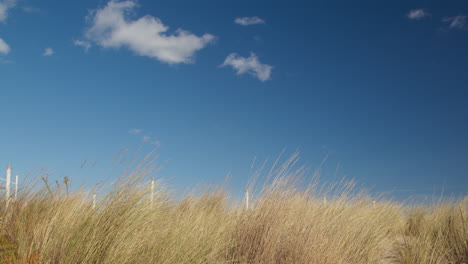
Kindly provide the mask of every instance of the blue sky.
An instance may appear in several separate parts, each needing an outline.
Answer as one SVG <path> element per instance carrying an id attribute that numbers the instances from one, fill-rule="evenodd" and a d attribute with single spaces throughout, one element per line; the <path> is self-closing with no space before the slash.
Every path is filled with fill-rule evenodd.
<path id="1" fill-rule="evenodd" d="M 46 167 L 53 178 L 69 175 L 76 182 L 101 180 L 118 150 L 127 146 L 130 152 L 140 149 L 144 153 L 159 144 L 160 162 L 167 162 L 159 177 L 172 177 L 171 183 L 183 189 L 198 183 L 223 183 L 226 175 L 230 175 L 229 187 L 238 194 L 246 185 L 252 160 L 274 159 L 285 149 L 285 157 L 299 150 L 302 164 L 314 170 L 328 154 L 322 170 L 322 181 L 331 181 L 345 175 L 377 193 L 391 191 L 399 199 L 415 196 L 447 194 L 464 195 L 468 190 L 468 3 L 464 1 L 270 1 L 108 1 L 96 0 L 74 1 L 0 0 L 0 162 L 11 163 L 16 173 L 33 177 L 40 168 Z M 80 169 L 83 160 L 91 161 Z M 89 166 L 97 160 L 95 168 Z"/>

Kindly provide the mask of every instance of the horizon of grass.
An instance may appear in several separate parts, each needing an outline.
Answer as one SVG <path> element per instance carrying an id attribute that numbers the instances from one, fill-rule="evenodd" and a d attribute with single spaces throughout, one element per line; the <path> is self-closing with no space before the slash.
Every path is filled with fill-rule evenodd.
<path id="1" fill-rule="evenodd" d="M 2 235 L 0 239 L 0 263 L 216 263 L 298 263 L 335 264 L 397 263 L 412 264 L 426 263 L 435 264 L 468 264 L 468 196 L 459 201 L 444 201 L 431 205 L 406 205 L 389 200 L 373 198 L 363 191 L 356 190 L 353 181 L 342 181 L 326 187 L 319 185 L 316 177 L 306 183 L 306 169 L 297 166 L 297 154 L 281 164 L 277 160 L 264 178 L 260 178 L 260 172 L 256 172 L 249 186 L 249 205 L 246 209 L 246 200 L 234 201 L 221 186 L 192 191 L 181 197 L 176 197 L 160 182 L 156 182 L 153 201 L 148 183 L 150 173 L 156 169 L 153 156 L 149 155 L 121 174 L 111 187 L 100 187 L 102 191 L 93 207 L 93 195 L 97 189 L 69 191 L 68 183 L 49 184 L 46 178 L 42 185 L 31 185 L 20 193 L 18 200 L 1 201 L 0 206 Z"/>

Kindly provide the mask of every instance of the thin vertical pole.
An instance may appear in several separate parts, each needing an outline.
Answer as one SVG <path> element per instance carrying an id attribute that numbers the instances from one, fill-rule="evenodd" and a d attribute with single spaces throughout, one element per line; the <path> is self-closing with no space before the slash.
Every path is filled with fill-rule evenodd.
<path id="1" fill-rule="evenodd" d="M 247 211 L 249 208 L 249 192 L 247 189 L 245 194 L 246 206 Z"/>
<path id="2" fill-rule="evenodd" d="M 96 205 L 96 193 L 94 193 L 93 196 L 93 201 L 92 208 L 95 209 Z"/>
<path id="3" fill-rule="evenodd" d="M 151 205 L 153 205 L 154 197 L 154 178 L 152 178 L 151 183 L 151 198 L 150 196 Z"/>
<path id="4" fill-rule="evenodd" d="M 373 200 L 373 208 L 377 207 L 376 206 L 376 202 L 377 201 Z"/>
<path id="5" fill-rule="evenodd" d="M 17 200 L 18 192 L 18 175 L 16 175 L 15 191 L 14 197 L 16 201 Z"/>
<path id="6" fill-rule="evenodd" d="M 10 197 L 10 191 L 11 175 L 11 169 L 10 164 L 7 165 L 6 176 L 6 187 L 5 198 L 7 201 Z"/>
<path id="7" fill-rule="evenodd" d="M 324 196 L 323 201 L 324 205 L 326 206 L 327 205 L 327 201 L 326 196 Z"/>

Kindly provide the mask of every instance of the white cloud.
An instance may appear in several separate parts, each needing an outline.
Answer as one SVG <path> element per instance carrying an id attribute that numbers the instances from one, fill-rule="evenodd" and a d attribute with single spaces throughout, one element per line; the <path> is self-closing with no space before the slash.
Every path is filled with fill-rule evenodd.
<path id="1" fill-rule="evenodd" d="M 0 37 L 0 54 L 4 54 L 5 55 L 9 53 L 10 52 L 10 48 L 8 44 L 2 39 Z"/>
<path id="2" fill-rule="evenodd" d="M 408 18 L 414 20 L 420 20 L 429 16 L 430 16 L 430 13 L 429 13 L 423 9 L 412 9 L 407 15 Z"/>
<path id="3" fill-rule="evenodd" d="M 128 131 L 129 134 L 136 135 L 140 134 L 144 131 L 141 129 L 132 129 Z"/>
<path id="4" fill-rule="evenodd" d="M 85 50 L 86 53 L 91 47 L 92 46 L 90 42 L 81 40 L 74 40 L 74 45 L 76 46 L 80 46 L 84 48 Z"/>
<path id="5" fill-rule="evenodd" d="M 142 140 L 145 144 L 146 143 L 150 142 L 151 138 L 150 136 L 143 136 Z"/>
<path id="6" fill-rule="evenodd" d="M 16 6 L 16 0 L 4 0 L 2 1 L 0 0 L 0 22 L 4 22 L 7 19 L 8 15 L 8 10 Z"/>
<path id="7" fill-rule="evenodd" d="M 256 16 L 252 17 L 241 17 L 235 18 L 234 22 L 237 24 L 245 26 L 253 25 L 258 24 L 265 24 L 266 22 L 262 19 Z"/>
<path id="8" fill-rule="evenodd" d="M 43 55 L 44 56 L 51 56 L 55 53 L 53 49 L 49 47 L 47 48 L 45 48 Z"/>
<path id="9" fill-rule="evenodd" d="M 468 29 L 467 18 L 467 17 L 462 15 L 458 15 L 458 16 L 444 18 L 443 21 L 449 23 L 449 27 L 451 28 L 458 29 Z"/>
<path id="10" fill-rule="evenodd" d="M 257 56 L 252 52 L 249 58 L 242 57 L 235 53 L 230 53 L 232 54 L 228 55 L 224 62 L 221 66 L 230 66 L 237 71 L 236 74 L 239 75 L 246 73 L 256 77 L 261 81 L 266 81 L 270 79 L 271 75 L 271 71 L 273 67 L 267 64 L 262 64 L 259 60 Z"/>
<path id="11" fill-rule="evenodd" d="M 174 34 L 167 34 L 169 27 L 163 24 L 158 18 L 148 15 L 142 17 L 135 20 L 129 19 L 129 13 L 133 11 L 137 3 L 133 0 L 121 1 L 111 0 L 105 7 L 92 11 L 88 17 L 91 26 L 86 30 L 85 35 L 87 39 L 105 48 L 118 48 L 125 47 L 139 55 L 154 58 L 163 62 L 171 64 L 184 63 L 191 63 L 195 52 L 201 49 L 214 40 L 214 36 L 210 34 L 205 34 L 200 37 L 181 29 L 177 29 Z"/>
<path id="12" fill-rule="evenodd" d="M 8 10 L 16 6 L 16 0 L 0 0 L 0 22 L 5 22 L 8 16 Z M 8 44 L 2 39 L 0 37 L 0 54 L 1 54 L 5 55 L 9 53 L 11 49 L 10 48 Z"/>

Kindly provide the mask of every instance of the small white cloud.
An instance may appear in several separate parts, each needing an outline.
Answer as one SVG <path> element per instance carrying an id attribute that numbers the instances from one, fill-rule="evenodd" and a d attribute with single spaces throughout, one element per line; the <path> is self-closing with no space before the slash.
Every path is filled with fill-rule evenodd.
<path id="1" fill-rule="evenodd" d="M 224 62 L 221 66 L 230 66 L 236 70 L 236 74 L 239 75 L 246 73 L 256 77 L 261 81 L 265 81 L 269 80 L 271 76 L 271 72 L 273 67 L 267 64 L 262 64 L 259 60 L 257 56 L 252 52 L 248 58 L 242 57 L 235 53 L 228 55 Z"/>
<path id="2" fill-rule="evenodd" d="M 6 55 L 7 54 L 10 52 L 10 48 L 8 44 L 2 39 L 0 37 L 0 54 Z"/>
<path id="3" fill-rule="evenodd" d="M 252 17 L 241 17 L 235 18 L 234 22 L 237 24 L 245 26 L 260 24 L 264 24 L 266 23 L 265 20 L 262 19 L 256 16 Z"/>
<path id="4" fill-rule="evenodd" d="M 430 13 L 429 13 L 423 9 L 412 9 L 407 15 L 408 18 L 414 20 L 420 20 L 429 16 L 430 16 Z"/>
<path id="5" fill-rule="evenodd" d="M 141 129 L 132 129 L 128 131 L 129 134 L 136 135 L 140 134 L 144 131 Z"/>
<path id="6" fill-rule="evenodd" d="M 0 1 L 0 22 L 4 22 L 7 19 L 8 15 L 8 10 L 14 7 L 15 7 L 17 1 L 15 0 L 2 0 L 4 1 Z"/>
<path id="7" fill-rule="evenodd" d="M 43 56 L 51 56 L 55 53 L 53 49 L 49 47 L 47 49 L 46 47 L 43 53 Z"/>
<path id="8" fill-rule="evenodd" d="M 467 18 L 467 17 L 462 15 L 458 15 L 458 16 L 444 18 L 443 21 L 449 23 L 449 27 L 455 29 L 468 29 Z"/>
<path id="9" fill-rule="evenodd" d="M 90 42 L 81 40 L 74 40 L 74 45 L 76 46 L 80 46 L 84 48 L 85 50 L 86 53 L 91 47 L 92 46 Z"/>
<path id="10" fill-rule="evenodd" d="M 88 17 L 88 21 L 90 21 L 90 27 L 85 31 L 85 35 L 88 40 L 97 44 L 105 48 L 118 48 L 125 47 L 139 55 L 150 57 L 169 64 L 186 63 L 192 62 L 195 52 L 202 49 L 209 43 L 213 41 L 215 37 L 210 34 L 205 34 L 199 37 L 187 31 L 181 29 L 177 29 L 174 34 L 167 34 L 169 27 L 165 25 L 157 18 L 149 15 L 133 20 L 128 15 L 136 8 L 136 0 L 121 1 L 111 0 L 105 7 L 92 11 Z"/>
<path id="11" fill-rule="evenodd" d="M 150 142 L 151 138 L 150 136 L 143 136 L 142 140 L 145 144 L 146 143 Z"/>

